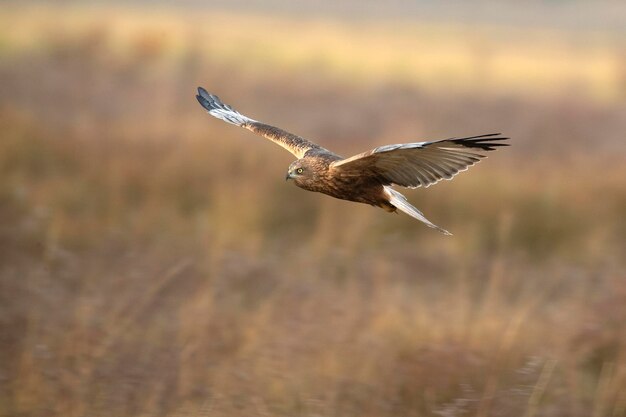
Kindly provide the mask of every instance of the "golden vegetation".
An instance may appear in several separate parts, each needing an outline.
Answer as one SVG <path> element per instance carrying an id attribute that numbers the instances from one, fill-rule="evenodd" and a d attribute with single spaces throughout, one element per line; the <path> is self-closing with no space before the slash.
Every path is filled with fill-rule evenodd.
<path id="1" fill-rule="evenodd" d="M 248 416 L 252 415 L 305 416 L 626 416 L 626 260 L 626 201 L 623 133 L 626 129 L 626 109 L 622 101 L 589 102 L 584 91 L 560 98 L 451 94 L 449 90 L 426 91 L 415 88 L 430 82 L 413 65 L 444 65 L 464 78 L 468 65 L 461 50 L 437 55 L 433 45 L 447 45 L 449 30 L 410 42 L 382 27 L 362 44 L 330 43 L 331 39 L 360 37 L 363 28 L 308 21 L 295 39 L 275 35 L 297 26 L 285 19 L 273 21 L 274 35 L 263 35 L 264 17 L 222 15 L 215 26 L 198 28 L 187 14 L 144 18 L 137 12 L 108 11 L 94 28 L 92 14 L 53 15 L 46 9 L 27 18 L 16 10 L 3 14 L 0 114 L 0 416 Z M 269 143 L 207 117 L 193 99 L 195 85 L 205 85 L 252 117 L 277 124 L 347 155 L 378 144 L 500 130 L 513 137 L 513 144 L 453 181 L 408 196 L 430 218 L 456 234 L 447 238 L 404 216 L 305 192 L 281 180 L 292 157 Z M 604 65 L 593 50 L 565 48 L 560 55 L 566 62 L 554 77 L 552 60 L 538 62 L 521 50 L 512 57 L 544 71 L 545 80 L 576 78 Z M 402 50 L 419 46 L 422 57 L 407 57 L 406 78 L 395 81 Z M 275 52 L 264 54 L 236 49 L 253 39 L 258 52 L 264 42 Z M 212 32 L 226 30 L 233 43 L 212 44 Z M 365 62 L 366 44 L 390 54 Z M 500 44 L 485 34 L 477 43 L 501 52 Z M 344 81 L 351 70 L 368 75 L 359 84 Z M 313 69 L 306 68 L 314 50 L 326 53 Z M 503 66 L 500 79 L 517 79 L 512 66 Z M 602 71 L 601 82 L 589 89 L 615 82 Z M 520 85 L 538 80 L 529 75 Z"/>
<path id="2" fill-rule="evenodd" d="M 604 102 L 624 99 L 624 45 L 620 37 L 594 33 L 563 33 L 551 28 L 515 28 L 437 25 L 400 19 L 395 21 L 343 21 L 312 17 L 296 19 L 278 16 L 203 11 L 151 10 L 95 6 L 63 9 L 63 13 L 55 13 L 59 8 L 38 7 L 7 9 L 0 18 L 0 37 L 6 49 L 39 49 L 58 41 L 74 41 L 96 31 L 107 32 L 109 52 L 117 56 L 161 53 L 175 60 L 191 48 L 198 54 L 252 72 L 262 69 L 268 72 L 314 71 L 362 86 L 377 82 L 398 81 L 437 92 L 463 91 L 471 93 L 492 94 L 506 92 L 533 97 L 553 96 L 574 90 L 585 98 Z"/>

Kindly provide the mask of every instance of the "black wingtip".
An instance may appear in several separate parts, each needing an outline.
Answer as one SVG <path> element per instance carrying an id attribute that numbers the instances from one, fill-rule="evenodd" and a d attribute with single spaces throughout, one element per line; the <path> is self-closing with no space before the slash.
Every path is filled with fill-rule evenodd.
<path id="1" fill-rule="evenodd" d="M 475 136 L 462 138 L 457 138 L 452 140 L 453 142 L 466 147 L 471 148 L 475 148 L 487 151 L 491 151 L 496 149 L 497 147 L 510 146 L 510 144 L 506 143 L 500 143 L 500 141 L 505 141 L 511 139 L 508 137 L 500 137 L 501 133 L 492 133 Z"/>
<path id="2" fill-rule="evenodd" d="M 208 111 L 209 110 L 212 108 L 209 101 L 205 98 L 200 95 L 196 95 L 195 97 L 202 107 Z"/>
<path id="3" fill-rule="evenodd" d="M 198 87 L 197 89 L 198 95 L 199 96 L 203 98 L 209 102 L 220 102 L 220 98 L 215 95 L 211 94 L 206 90 L 202 87 Z"/>
<path id="4" fill-rule="evenodd" d="M 198 95 L 197 93 L 196 98 L 201 105 L 208 111 L 213 110 L 219 108 L 223 109 L 228 107 L 220 101 L 219 97 L 215 95 L 209 93 L 202 87 L 198 87 L 197 89 Z"/>

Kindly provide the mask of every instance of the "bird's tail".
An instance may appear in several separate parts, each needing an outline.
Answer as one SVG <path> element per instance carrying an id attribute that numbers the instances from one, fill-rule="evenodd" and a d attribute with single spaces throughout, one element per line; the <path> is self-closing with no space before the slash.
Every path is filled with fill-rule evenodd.
<path id="1" fill-rule="evenodd" d="M 446 235 L 452 235 L 451 233 L 444 229 L 434 224 L 427 219 L 419 210 L 409 203 L 404 195 L 388 186 L 385 186 L 384 189 L 388 194 L 390 198 L 389 202 L 399 210 L 420 221 L 424 223 L 428 226 L 437 230 Z"/>

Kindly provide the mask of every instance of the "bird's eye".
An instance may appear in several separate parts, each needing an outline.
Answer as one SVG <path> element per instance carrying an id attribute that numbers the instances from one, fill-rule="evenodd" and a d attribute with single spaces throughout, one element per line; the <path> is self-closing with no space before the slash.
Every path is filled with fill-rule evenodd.
<path id="1" fill-rule="evenodd" d="M 299 174 L 302 174 L 303 172 L 303 168 L 299 168 L 295 171 Z"/>

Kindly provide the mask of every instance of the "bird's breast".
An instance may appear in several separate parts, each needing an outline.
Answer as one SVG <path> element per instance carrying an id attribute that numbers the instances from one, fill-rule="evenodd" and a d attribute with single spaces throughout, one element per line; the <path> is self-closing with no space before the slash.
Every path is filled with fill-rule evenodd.
<path id="1" fill-rule="evenodd" d="M 354 176 L 337 175 L 327 171 L 316 178 L 312 178 L 307 181 L 303 181 L 295 184 L 300 187 L 309 191 L 318 192 L 340 199 L 378 205 L 383 197 L 383 187 L 379 182 L 371 178 L 366 177 Z"/>

